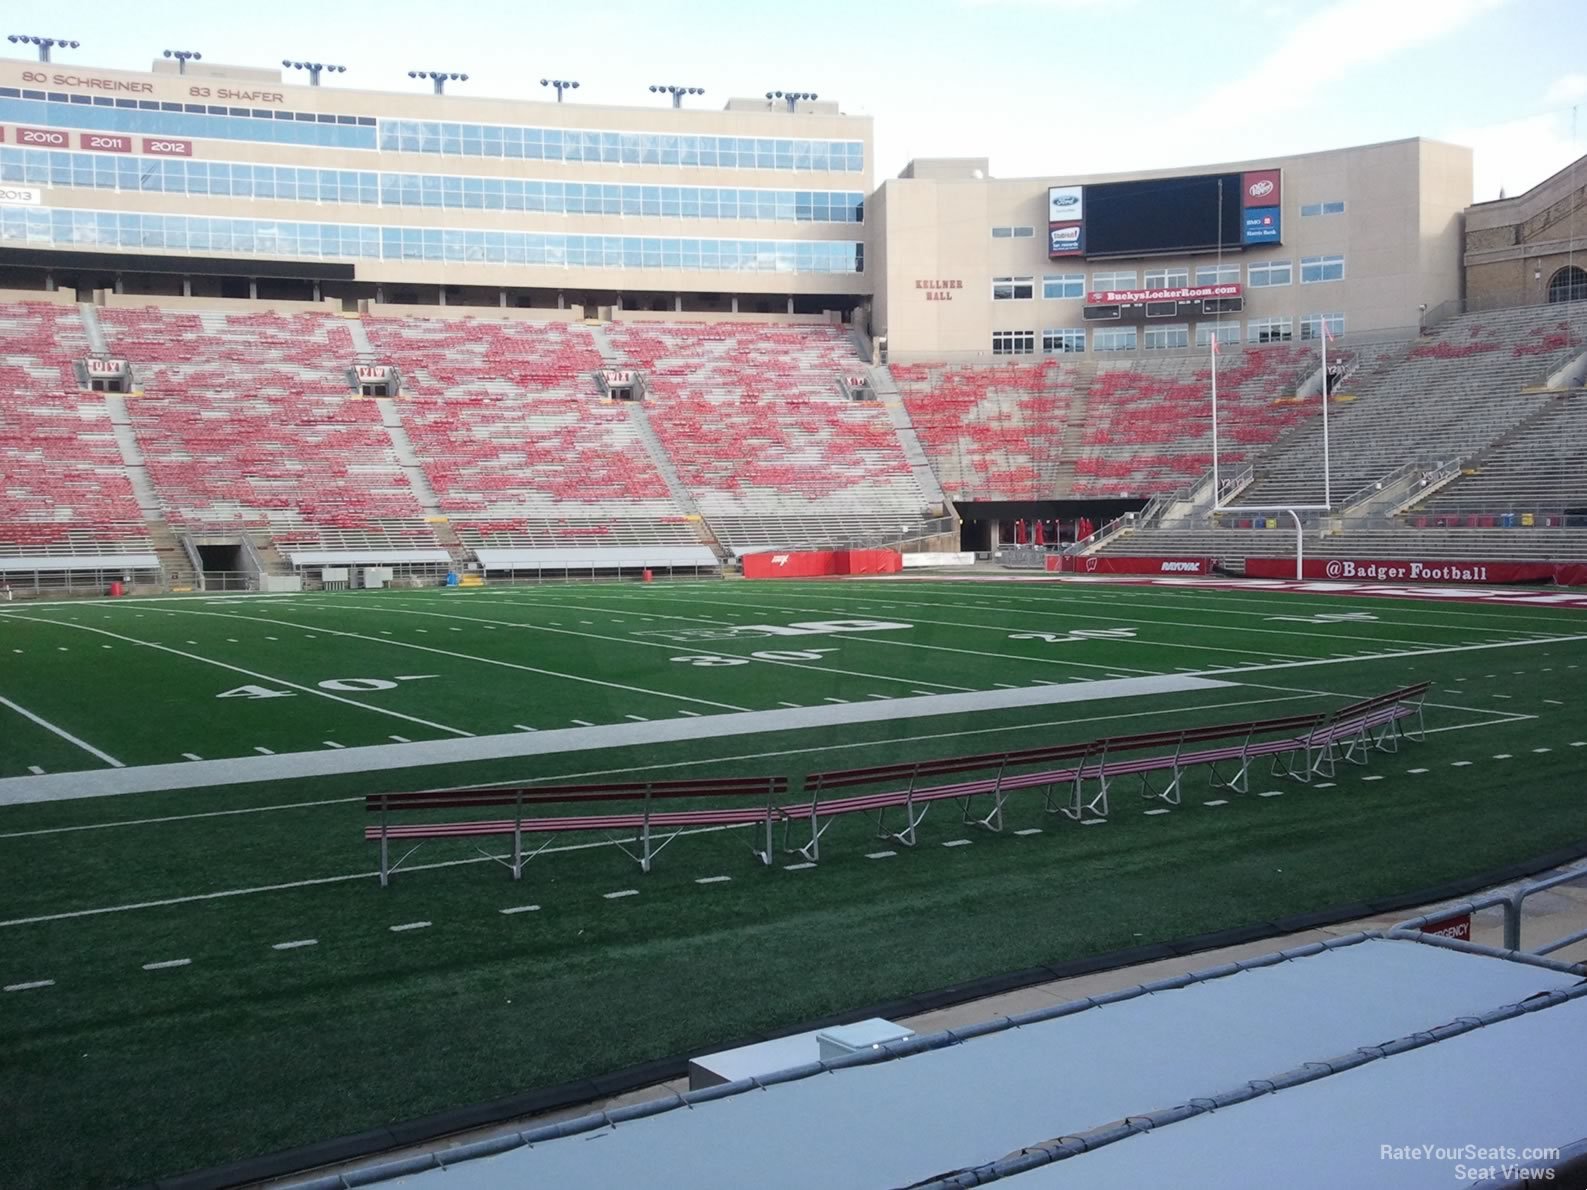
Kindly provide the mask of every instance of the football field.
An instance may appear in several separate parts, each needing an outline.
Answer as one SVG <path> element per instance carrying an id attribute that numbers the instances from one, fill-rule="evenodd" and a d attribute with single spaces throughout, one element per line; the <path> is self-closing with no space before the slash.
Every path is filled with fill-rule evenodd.
<path id="1" fill-rule="evenodd" d="M 0 1099 L 8 1118 L 8 1186 L 115 1185 L 180 1172 L 615 1071 L 978 978 L 1408 893 L 1587 839 L 1587 614 L 1577 609 L 1206 588 L 1013 581 L 860 580 L 832 582 L 621 584 L 0 604 Z M 1083 825 L 1015 796 L 1003 833 L 971 830 L 949 804 L 928 813 L 914 849 L 884 839 L 858 814 L 831 827 L 815 866 L 790 853 L 763 867 L 740 830 L 704 829 L 674 841 L 647 875 L 599 833 L 558 836 L 516 882 L 469 841 L 428 842 L 382 890 L 363 833 L 365 793 L 483 783 L 788 774 L 932 757 L 1313 711 L 1427 680 L 1426 738 L 1309 787 L 1258 772 L 1247 795 L 1211 790 L 1198 770 L 1178 807 L 1140 800 L 1121 782 L 1106 821 Z"/>

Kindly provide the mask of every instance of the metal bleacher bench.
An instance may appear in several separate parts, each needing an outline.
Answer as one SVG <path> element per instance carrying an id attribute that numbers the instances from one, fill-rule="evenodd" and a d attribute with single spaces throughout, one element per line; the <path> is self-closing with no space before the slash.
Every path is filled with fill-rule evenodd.
<path id="1" fill-rule="evenodd" d="M 380 883 L 387 886 L 390 876 L 428 839 L 471 839 L 512 836 L 511 858 L 499 857 L 476 846 L 481 854 L 510 868 L 514 879 L 520 878 L 524 863 L 548 847 L 557 834 L 575 831 L 632 832 L 632 837 L 612 841 L 647 873 L 655 856 L 687 827 L 764 825 L 765 848 L 750 847 L 764 863 L 771 863 L 773 824 L 779 815 L 777 800 L 788 792 L 788 779 L 783 775 L 607 784 L 464 789 L 375 794 L 366 797 L 366 810 L 381 815 L 379 824 L 365 828 L 365 839 L 380 842 Z M 426 810 L 451 811 L 498 806 L 512 817 L 478 820 L 392 824 L 391 813 Z M 538 816 L 548 807 L 587 807 L 614 803 L 624 807 L 613 812 Z M 690 806 L 682 809 L 659 809 L 656 804 L 689 800 L 716 804 L 731 797 L 742 804 Z M 413 846 L 393 863 L 389 862 L 389 842 L 413 842 Z M 547 835 L 538 847 L 525 851 L 524 835 Z M 743 804 L 750 797 L 759 804 Z"/>
<path id="2" fill-rule="evenodd" d="M 1139 776 L 1142 796 L 1178 805 L 1184 770 L 1205 765 L 1211 769 L 1211 785 L 1248 793 L 1251 761 L 1272 756 L 1272 773 L 1309 783 L 1315 776 L 1333 777 L 1336 759 L 1365 764 L 1369 750 L 1396 751 L 1400 737 L 1423 738 L 1422 703 L 1431 683 L 1419 683 L 1322 713 L 1119 736 L 1041 748 L 814 773 L 805 778 L 803 803 L 780 807 L 785 827 L 785 848 L 817 861 L 821 837 L 836 818 L 853 812 L 875 815 L 879 836 L 913 847 L 917 829 L 931 805 L 948 799 L 960 803 L 964 823 L 1000 831 L 1007 797 L 1018 790 L 1045 788 L 1045 810 L 1079 820 L 1107 816 L 1109 787 L 1116 777 Z M 794 821 L 809 821 L 810 841 L 792 848 L 786 841 Z M 889 831 L 885 813 L 903 810 L 903 828 Z M 884 789 L 829 798 L 825 794 L 877 786 Z M 963 774 L 982 775 L 939 783 L 936 779 Z M 1226 777 L 1219 766 L 1234 766 Z"/>
<path id="3" fill-rule="evenodd" d="M 879 836 L 913 847 L 918 827 L 932 804 L 949 799 L 960 803 L 964 823 L 1000 831 L 1008 798 L 1017 791 L 1045 789 L 1043 809 L 1081 821 L 1107 817 L 1110 786 L 1120 777 L 1140 777 L 1140 796 L 1178 806 L 1186 770 L 1206 766 L 1213 786 L 1248 793 L 1251 764 L 1271 757 L 1271 773 L 1304 782 L 1334 775 L 1337 762 L 1365 764 L 1371 751 L 1397 751 L 1400 738 L 1424 739 L 1422 705 L 1431 683 L 1422 682 L 1323 712 L 1118 736 L 1026 749 L 813 773 L 804 778 L 803 801 L 788 803 L 789 778 L 773 776 L 582 785 L 461 789 L 379 794 L 366 797 L 366 810 L 381 815 L 379 824 L 365 828 L 365 838 L 379 843 L 382 886 L 426 840 L 512 837 L 509 858 L 476 848 L 520 878 L 524 863 L 546 849 L 558 833 L 601 831 L 647 873 L 655 856 L 688 827 L 754 826 L 750 849 L 765 865 L 772 863 L 774 826 L 783 824 L 785 848 L 816 862 L 822 836 L 837 818 L 856 813 L 874 815 Z M 392 813 L 482 809 L 510 810 L 511 818 L 391 823 Z M 809 823 L 809 841 L 799 846 L 789 842 L 795 823 Z M 391 841 L 414 843 L 394 864 L 388 859 Z M 903 827 L 889 830 L 887 812 L 903 811 Z M 524 835 L 544 835 L 546 840 L 526 852 Z M 615 804 L 623 808 L 602 813 L 585 809 Z M 699 803 L 679 809 L 658 808 L 683 801 Z M 546 814 L 547 808 L 576 808 L 576 812 Z"/>

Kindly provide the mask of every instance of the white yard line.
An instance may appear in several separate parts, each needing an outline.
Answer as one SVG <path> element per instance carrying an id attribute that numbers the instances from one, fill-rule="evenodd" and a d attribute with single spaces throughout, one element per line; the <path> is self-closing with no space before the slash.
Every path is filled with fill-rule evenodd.
<path id="1" fill-rule="evenodd" d="M 570 781 L 654 771 L 740 763 L 874 747 L 877 740 L 850 740 L 807 747 L 716 757 L 703 761 L 697 759 L 555 774 L 557 780 Z M 360 796 L 85 824 L 0 833 L 0 840 L 7 839 L 137 826 L 158 825 L 207 818 L 336 806 L 365 800 Z M 1183 714 L 1186 708 L 1180 706 L 1097 716 L 905 736 L 887 742 L 897 744 L 922 743 L 1008 732 L 1018 732 Z M 1205 705 L 1202 710 L 1230 709 L 1248 706 L 1266 706 L 1303 699 L 1309 696 L 1298 694 L 1287 697 L 1243 700 Z M 507 784 L 524 783 L 537 779 L 539 775 L 507 780 Z M 493 786 L 504 784 L 497 780 L 486 784 Z M 549 854 L 560 848 L 547 848 Z"/>
<path id="2" fill-rule="evenodd" d="M 0 704 L 48 731 L 65 740 L 114 768 L 124 768 L 123 763 L 114 757 L 90 744 L 62 728 L 46 720 L 7 698 L 0 697 Z"/>
<path id="3" fill-rule="evenodd" d="M 460 653 L 436 647 L 320 626 L 317 631 L 325 635 L 359 640 L 399 648 L 411 649 L 464 661 L 497 666 L 534 674 L 676 701 L 680 701 L 732 711 L 742 711 L 748 709 L 730 704 L 639 687 L 507 661 L 502 659 Z M 367 611 L 380 611 L 377 605 L 348 604 L 323 601 L 321 605 L 337 608 L 355 607 Z M 249 616 L 235 617 L 283 626 L 297 626 L 284 622 Z M 221 614 L 184 610 L 184 614 L 215 616 Z M 387 609 L 394 614 L 417 614 L 398 609 Z M 577 633 L 572 635 L 592 635 Z"/>
<path id="4" fill-rule="evenodd" d="M 472 733 L 385 708 L 355 701 L 312 686 L 304 685 L 164 645 L 131 637 L 90 626 L 47 619 L 46 622 L 74 630 L 102 634 L 122 641 L 237 673 L 253 678 L 260 682 L 271 683 L 321 697 L 366 711 L 397 718 L 461 737 L 471 737 Z M 10 613 L 0 613 L 7 618 L 19 618 Z"/>
<path id="5" fill-rule="evenodd" d="M 940 695 L 897 700 L 862 702 L 589 727 L 368 746 L 332 751 L 305 752 L 0 779 L 0 806 L 184 788 L 194 788 L 517 757 L 559 755 L 574 752 L 800 730 L 932 716 L 960 716 L 973 713 L 1225 688 L 1231 682 L 1188 675 L 1164 675 L 1117 680 Z"/>

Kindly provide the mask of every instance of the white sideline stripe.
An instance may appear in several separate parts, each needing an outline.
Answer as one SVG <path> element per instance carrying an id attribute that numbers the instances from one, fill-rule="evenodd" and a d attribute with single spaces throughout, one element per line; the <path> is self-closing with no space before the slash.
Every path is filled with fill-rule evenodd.
<path id="1" fill-rule="evenodd" d="M 518 730 L 526 732 L 535 732 L 537 729 L 527 725 L 519 724 L 512 725 Z"/>
<path id="2" fill-rule="evenodd" d="M 273 950 L 282 951 L 314 946 L 319 944 L 317 939 L 303 939 L 279 943 L 271 945 Z"/>
<path id="3" fill-rule="evenodd" d="M 64 739 L 115 768 L 124 767 L 122 762 L 35 714 L 9 699 L 0 696 L 0 704 L 8 708 L 39 726 Z"/>
<path id="4" fill-rule="evenodd" d="M 535 912 L 540 910 L 539 904 L 531 904 L 529 905 L 518 906 L 501 909 L 499 912 L 504 915 L 510 915 L 528 912 Z"/>
<path id="5" fill-rule="evenodd" d="M 958 847 L 971 845 L 973 841 L 969 839 L 955 839 L 946 841 L 942 843 L 942 847 Z"/>
<path id="6" fill-rule="evenodd" d="M 867 853 L 865 857 L 869 859 L 879 859 L 892 857 L 896 856 L 897 852 L 893 850 L 884 850 L 871 853 Z"/>
<path id="7" fill-rule="evenodd" d="M 1278 796 L 1282 796 L 1285 791 L 1281 790 L 1273 790 L 1259 793 L 1258 796 L 1261 797 L 1266 798 Z"/>
<path id="8" fill-rule="evenodd" d="M 587 721 L 576 719 L 571 720 L 571 722 L 585 728 L 591 728 L 595 726 L 594 724 Z"/>
<path id="9" fill-rule="evenodd" d="M 801 706 L 801 704 L 784 701 L 779 701 L 778 705 L 783 707 L 797 709 Z"/>
<path id="10" fill-rule="evenodd" d="M 0 833 L 0 839 L 16 838 L 133 826 L 154 825 L 197 819 L 339 805 L 362 801 L 364 797 L 358 796 L 322 799 L 311 801 L 229 809 Z M 930 742 L 1018 730 L 1030 730 L 1053 727 L 1068 727 L 1093 723 L 1156 717 L 1183 713 L 1181 706 L 1154 710 L 1025 724 L 1012 729 L 1007 727 L 978 728 L 959 732 L 929 733 L 903 737 L 891 742 L 898 744 Z M 712 758 L 708 763 L 719 765 L 871 747 L 874 742 L 862 740 Z M 559 779 L 569 780 L 628 774 L 637 772 L 699 766 L 697 759 L 651 765 L 638 765 L 607 769 L 558 774 Z M 1228 709 L 1256 705 L 1264 706 L 1303 699 L 1305 695 L 1296 694 L 1288 697 L 1255 699 L 1213 704 L 1208 709 Z M 403 870 L 419 870 L 440 865 L 416 865 Z M 546 850 L 551 853 L 566 849 L 553 847 Z M 1502 722 L 1529 717 L 1517 716 Z M 502 782 L 490 782 L 485 784 L 498 785 Z"/>
<path id="11" fill-rule="evenodd" d="M 1143 812 L 1145 815 L 1150 816 L 1167 814 L 1171 812 L 1168 808 L 1154 808 Z"/>
<path id="12" fill-rule="evenodd" d="M 3 990 L 7 992 L 13 992 L 38 989 L 54 986 L 55 981 L 51 979 L 19 983 L 5 986 Z"/>
<path id="13" fill-rule="evenodd" d="M 639 889 L 625 889 L 603 894 L 603 899 L 609 900 L 623 898 L 635 895 L 638 895 Z"/>
<path id="14" fill-rule="evenodd" d="M 417 921 L 388 927 L 391 932 L 402 932 L 428 928 L 433 924 L 429 921 Z"/>
<path id="15" fill-rule="evenodd" d="M 698 718 L 702 717 L 700 713 L 687 710 L 680 710 L 676 713 L 681 716 L 693 718 Z"/>
<path id="16" fill-rule="evenodd" d="M 190 761 L 199 761 L 203 759 L 203 757 L 194 753 L 188 752 L 182 754 L 184 758 Z"/>
<path id="17" fill-rule="evenodd" d="M 812 869 L 818 866 L 815 862 L 801 862 L 782 866 L 785 871 L 796 871 Z"/>
<path id="18" fill-rule="evenodd" d="M 1013 832 L 1016 837 L 1025 837 L 1043 833 L 1042 828 L 1027 828 Z"/>
<path id="19" fill-rule="evenodd" d="M 700 884 L 711 884 L 731 881 L 732 877 L 727 875 L 715 876 L 695 879 L 695 883 Z"/>
<path id="20" fill-rule="evenodd" d="M 412 740 L 402 736 L 393 734 L 388 736 L 389 740 L 399 743 L 410 743 Z"/>
<path id="21" fill-rule="evenodd" d="M 1232 682 L 1186 675 L 1163 675 L 1073 684 L 935 695 L 917 698 L 714 715 L 707 717 L 548 730 L 531 734 L 519 732 L 321 751 L 0 779 L 0 806 L 184 788 L 191 788 L 517 757 L 555 755 L 583 751 L 609 751 L 613 748 L 936 716 L 962 716 L 970 713 L 1228 688 Z"/>
<path id="22" fill-rule="evenodd" d="M 262 682 L 272 683 L 339 702 L 362 710 L 394 717 L 462 737 L 472 737 L 472 733 L 425 720 L 396 711 L 340 696 L 316 687 L 304 685 L 150 641 L 146 641 L 86 625 L 70 624 L 45 617 L 26 617 L 4 612 L 5 618 L 35 619 L 60 626 L 109 636 L 122 641 L 245 675 Z M 214 615 L 219 613 L 192 613 Z"/>
<path id="23" fill-rule="evenodd" d="M 625 714 L 624 718 L 637 722 L 647 722 L 649 721 L 647 717 L 631 714 Z"/>
<path id="24" fill-rule="evenodd" d="M 163 961 L 143 964 L 142 969 L 148 971 L 183 967 L 191 964 L 191 958 L 180 959 Z"/>
<path id="25" fill-rule="evenodd" d="M 1214 799 L 1202 803 L 1203 806 L 1212 807 L 1222 806 L 1228 804 L 1227 799 Z"/>
<path id="26" fill-rule="evenodd" d="M 1364 781 L 1378 781 L 1384 779 L 1382 775 L 1366 775 L 1361 778 Z"/>

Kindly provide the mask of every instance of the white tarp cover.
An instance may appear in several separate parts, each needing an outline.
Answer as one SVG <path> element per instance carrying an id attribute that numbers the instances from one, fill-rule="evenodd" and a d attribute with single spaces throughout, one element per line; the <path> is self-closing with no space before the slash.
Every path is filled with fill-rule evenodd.
<path id="1" fill-rule="evenodd" d="M 450 556 L 444 549 L 333 549 L 284 552 L 289 564 L 295 567 L 340 566 L 440 563 L 450 563 Z"/>
<path id="2" fill-rule="evenodd" d="M 1414 1033 L 1578 982 L 1575 976 L 1408 941 L 1370 940 L 989 1035 L 910 1057 L 814 1076 L 450 1166 L 442 1173 L 411 1175 L 392 1184 L 471 1190 L 532 1186 L 688 1186 L 697 1190 L 740 1190 L 744 1187 L 876 1187 L 908 1185 L 969 1166 L 992 1162 L 1028 1145 L 1241 1087 L 1249 1081 Z M 1170 1163 L 1108 1185 L 1200 1185 Z M 1488 1071 L 1473 1062 L 1446 1091 L 1487 1102 Z M 1386 1142 L 1405 1134 L 1394 1123 L 1402 1103 L 1378 1106 L 1379 1133 Z M 1168 1125 L 1150 1137 L 1119 1143 L 1158 1148 L 1180 1125 Z M 1274 1183 L 1221 1177 L 1216 1185 L 1291 1184 L 1287 1175 Z M 1332 1181 L 1332 1186 L 1395 1184 L 1391 1178 Z M 1332 1130 L 1326 1114 L 1313 1120 L 1318 1138 Z M 1092 1187 L 1079 1165 L 1071 1185 Z M 1243 1138 L 1252 1145 L 1269 1139 L 1254 1129 Z M 1579 1068 L 1580 1037 L 1568 1050 Z M 1335 1151 L 1320 1138 L 1318 1154 Z"/>
<path id="3" fill-rule="evenodd" d="M 598 548 L 498 549 L 480 548 L 473 551 L 486 570 L 573 569 L 613 569 L 621 567 L 716 566 L 719 560 L 706 546 L 625 546 Z"/>
<path id="4" fill-rule="evenodd" d="M 77 571 L 101 571 L 106 573 L 159 568 L 158 557 L 152 553 L 130 553 L 126 554 L 82 555 L 45 555 L 30 557 L 0 557 L 0 573 L 19 573 Z"/>

